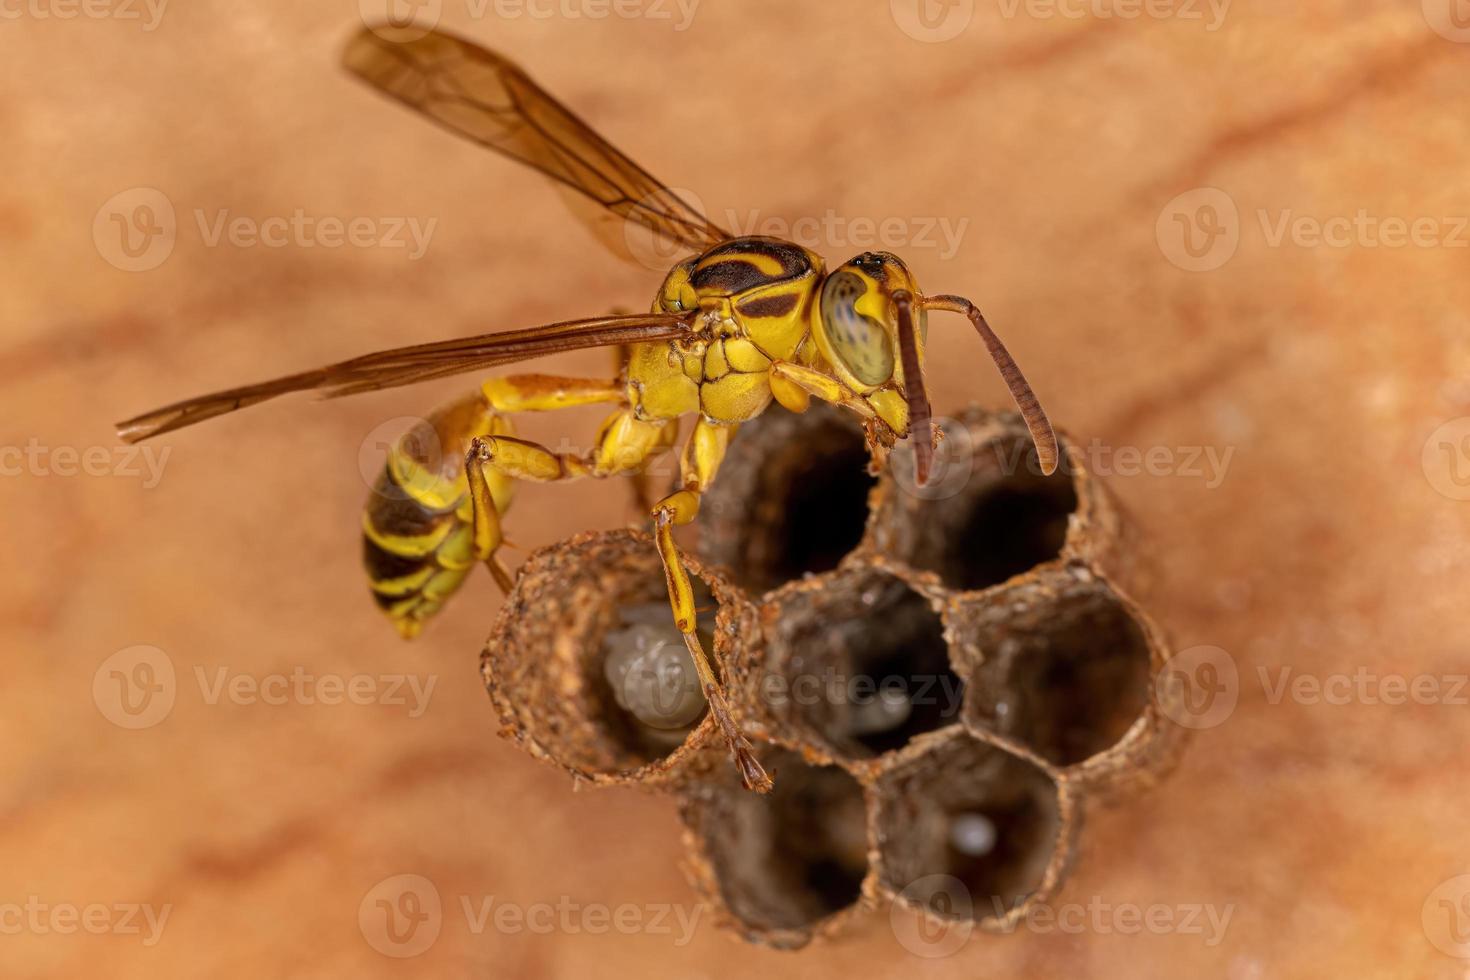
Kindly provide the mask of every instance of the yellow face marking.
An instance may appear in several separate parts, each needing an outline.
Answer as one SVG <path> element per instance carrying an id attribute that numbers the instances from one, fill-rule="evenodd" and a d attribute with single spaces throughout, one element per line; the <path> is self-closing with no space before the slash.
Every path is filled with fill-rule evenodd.
<path id="1" fill-rule="evenodd" d="M 860 309 L 859 304 L 877 290 L 856 274 L 846 270 L 841 270 L 830 276 L 823 288 L 821 307 L 822 333 L 826 341 L 825 346 L 834 361 L 861 383 L 868 386 L 880 385 L 892 378 L 895 366 L 895 353 L 891 333 L 868 312 Z M 871 310 L 871 301 L 861 304 Z"/>
<path id="2" fill-rule="evenodd" d="M 895 433 L 902 435 L 907 433 L 909 426 L 909 418 L 907 402 L 902 392 L 895 388 L 887 387 L 872 393 L 866 398 L 877 414 Z"/>

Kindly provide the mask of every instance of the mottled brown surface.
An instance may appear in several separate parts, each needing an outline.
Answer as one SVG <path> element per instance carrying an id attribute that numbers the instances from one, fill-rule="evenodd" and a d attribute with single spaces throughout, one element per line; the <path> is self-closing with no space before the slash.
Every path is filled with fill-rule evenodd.
<path id="1" fill-rule="evenodd" d="M 444 22 L 510 53 L 653 171 L 696 191 L 718 219 L 822 217 L 968 220 L 958 251 L 901 247 L 928 288 L 970 292 L 987 310 L 1059 422 L 1108 446 L 1234 449 L 1225 479 L 1117 474 L 1109 481 L 1162 554 L 1161 592 L 1149 604 L 1182 644 L 1222 646 L 1240 668 L 1239 707 L 1195 741 L 1179 774 L 1149 798 L 1095 818 L 1060 903 L 1235 907 L 1223 943 L 1147 930 L 977 936 L 956 956 L 926 963 L 904 951 L 881 916 L 840 943 L 790 956 L 745 947 L 705 925 L 682 947 L 669 935 L 474 933 L 458 903 L 688 904 L 668 801 L 622 792 L 572 793 L 566 778 L 501 742 L 475 667 L 495 602 L 486 576 L 414 647 L 401 643 L 367 601 L 357 562 L 358 446 L 384 421 L 422 412 L 454 384 L 327 405 L 280 404 L 174 437 L 162 480 L 26 472 L 0 481 L 9 572 L 4 598 L 9 671 L 0 719 L 0 903 L 171 905 L 162 939 L 146 949 L 137 935 L 0 934 L 0 971 L 7 976 L 914 976 L 1460 976 L 1463 964 L 1435 950 L 1420 919 L 1434 889 L 1467 869 L 1465 705 L 1274 703 L 1256 673 L 1464 675 L 1467 504 L 1439 491 L 1456 486 L 1431 432 L 1470 410 L 1464 186 L 1467 47 L 1431 30 L 1418 2 L 1235 3 L 1216 32 L 1200 21 L 1050 17 L 986 1 L 955 40 L 921 44 L 897 28 L 887 5 L 703 2 L 686 32 L 652 19 L 473 19 L 449 2 Z M 335 70 L 335 50 L 359 18 L 352 3 L 171 5 L 152 33 L 131 21 L 21 17 L 3 24 L 5 148 L 0 446 L 112 447 L 110 421 L 165 400 L 390 344 L 644 305 L 658 276 L 603 255 L 541 182 L 367 95 Z M 439 220 L 426 255 L 411 263 L 400 250 L 204 246 L 193 209 L 248 215 L 414 216 Z M 244 674 L 433 675 L 438 683 L 422 717 L 398 705 L 208 703 L 194 669 Z M 106 263 L 91 240 L 94 215 L 111 196 L 139 185 L 162 189 L 180 216 L 178 247 L 158 269 L 129 274 Z M 109 655 L 140 643 L 165 650 L 180 678 L 174 710 L 156 726 L 131 732 L 108 722 L 92 699 L 93 675 Z M 446 902 L 443 934 L 417 959 L 384 958 L 359 931 L 358 904 L 387 875 L 426 875 Z M 1227 191 L 1242 216 L 1238 252 L 1218 270 L 1188 273 L 1166 259 L 1155 228 L 1172 197 L 1206 185 Z M 522 549 L 626 517 L 621 496 L 584 485 L 522 496 L 510 529 Z M 1438 246 L 1269 244 L 1284 210 L 1296 216 L 1434 218 Z M 939 410 L 1004 395 L 962 319 L 937 319 L 932 390 Z M 596 415 L 528 423 L 536 438 L 584 440 Z M 844 232 L 814 242 L 833 261 L 862 249 Z M 566 356 L 556 369 L 600 374 L 604 355 Z"/>

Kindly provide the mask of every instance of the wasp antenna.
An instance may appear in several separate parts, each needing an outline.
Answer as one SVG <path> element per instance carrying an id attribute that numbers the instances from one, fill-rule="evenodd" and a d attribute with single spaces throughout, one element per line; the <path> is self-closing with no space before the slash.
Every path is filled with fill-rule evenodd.
<path id="1" fill-rule="evenodd" d="M 912 312 L 914 297 L 907 290 L 897 290 L 892 294 L 897 313 L 899 343 L 904 382 L 904 389 L 909 415 L 909 433 L 914 442 L 917 485 L 922 487 L 927 485 L 932 465 L 933 441 L 930 406 L 919 359 L 917 341 Z"/>
<path id="2" fill-rule="evenodd" d="M 1010 392 L 1027 426 L 1035 445 L 1043 474 L 1050 475 L 1058 468 L 1059 450 L 1055 435 L 1046 414 L 1018 366 L 987 322 L 979 309 L 970 301 L 962 297 L 950 295 L 924 297 L 922 302 L 926 309 L 960 313 L 968 316 L 987 348 Z"/>

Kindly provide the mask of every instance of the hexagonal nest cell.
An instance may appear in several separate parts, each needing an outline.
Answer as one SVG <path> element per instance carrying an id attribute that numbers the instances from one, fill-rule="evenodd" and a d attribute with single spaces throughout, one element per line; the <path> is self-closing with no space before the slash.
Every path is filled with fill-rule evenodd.
<path id="1" fill-rule="evenodd" d="M 986 740 L 957 728 L 889 768 L 876 782 L 874 822 L 880 855 L 879 888 L 892 897 L 939 919 L 969 920 L 984 927 L 1001 928 L 1055 891 L 1072 856 L 1072 840 L 1078 825 L 1074 800 L 1053 773 L 995 740 Z"/>
<path id="2" fill-rule="evenodd" d="M 1112 499 L 1071 454 L 1059 473 L 1042 477 L 1020 417 L 972 409 L 946 422 L 933 481 L 914 486 L 910 454 L 900 447 L 875 482 L 859 424 L 836 410 L 817 406 L 800 416 L 774 408 L 739 432 L 697 522 L 699 559 L 686 559 L 706 609 L 701 622 L 736 719 L 776 784 L 767 796 L 745 790 L 703 702 L 682 698 L 661 565 L 649 535 L 631 531 L 584 534 L 537 553 L 522 568 L 484 653 L 483 671 L 505 733 L 535 755 L 591 782 L 645 786 L 675 795 L 685 823 L 691 879 L 728 925 L 749 941 L 787 950 L 839 931 L 861 910 L 892 901 L 932 920 L 999 929 L 1059 889 L 1069 865 L 1084 803 L 1120 799 L 1159 780 L 1178 757 L 1183 729 L 1166 723 L 1150 692 L 1168 654 L 1162 635 L 1124 588 L 1137 548 Z"/>
<path id="3" fill-rule="evenodd" d="M 772 793 L 761 797 L 743 788 L 728 763 L 711 758 L 707 779 L 689 782 L 682 795 L 681 812 L 686 825 L 692 879 L 707 901 L 721 913 L 720 918 L 753 941 L 778 948 L 798 948 L 819 933 L 829 933 L 840 927 L 863 900 L 862 887 L 869 871 L 866 801 L 862 785 L 840 766 L 809 762 L 798 752 L 767 742 L 758 751 L 763 767 L 777 779 Z"/>
<path id="4" fill-rule="evenodd" d="M 868 496 L 877 479 L 869 473 L 869 458 L 862 429 L 852 418 L 833 409 L 816 408 L 800 416 L 774 408 L 738 433 L 701 508 L 700 554 L 711 564 L 727 569 L 733 582 L 756 595 L 807 575 L 832 570 L 860 543 L 868 518 Z"/>
<path id="5" fill-rule="evenodd" d="M 615 690 L 607 665 L 632 626 L 662 631 L 665 640 L 683 648 L 670 611 L 661 562 L 650 535 L 629 531 L 583 534 L 534 554 L 520 570 L 513 594 L 507 599 L 482 657 L 482 673 L 505 734 L 534 755 L 590 782 L 655 786 L 667 781 L 703 746 L 719 738 L 708 710 L 676 714 L 673 702 L 652 725 L 628 707 L 625 690 Z M 718 669 L 727 660 L 743 620 L 753 624 L 753 607 L 723 577 L 690 559 L 689 568 L 702 609 L 701 627 Z M 625 678 L 625 687 L 631 687 L 638 678 Z"/>
<path id="6" fill-rule="evenodd" d="M 958 722 L 964 684 L 951 668 L 943 621 L 929 600 L 898 577 L 874 568 L 855 567 L 794 583 L 768 596 L 762 611 L 765 653 L 760 674 L 742 677 L 747 689 L 745 703 L 755 703 L 761 710 L 762 730 L 798 738 L 852 765 L 904 747 L 913 737 Z"/>

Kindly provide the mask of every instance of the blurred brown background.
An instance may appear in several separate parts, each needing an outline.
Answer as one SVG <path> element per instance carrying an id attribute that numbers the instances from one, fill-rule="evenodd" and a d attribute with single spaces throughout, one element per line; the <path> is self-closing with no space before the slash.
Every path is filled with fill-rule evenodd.
<path id="1" fill-rule="evenodd" d="M 27 4 L 5 8 L 0 355 L 7 675 L 0 706 L 0 975 L 29 976 L 878 976 L 1461 976 L 1469 927 L 1466 762 L 1466 532 L 1470 525 L 1470 236 L 1465 178 L 1470 19 L 1449 0 L 1312 3 L 986 0 L 813 3 L 630 0 L 602 19 L 596 0 L 442 6 L 442 24 L 509 54 L 650 170 L 699 196 L 716 220 L 885 219 L 925 286 L 974 295 L 1004 335 L 1059 424 L 1108 450 L 1165 448 L 1153 473 L 1131 473 L 1117 456 L 1108 479 L 1157 547 L 1165 574 L 1151 607 L 1183 647 L 1220 646 L 1238 670 L 1236 708 L 1197 739 L 1175 779 L 1134 805 L 1095 814 L 1061 904 L 1231 910 L 1224 938 L 1144 928 L 975 936 L 958 955 L 930 962 L 903 950 L 880 913 L 847 939 L 792 955 L 747 948 L 703 921 L 690 939 L 673 932 L 477 930 L 460 903 L 589 908 L 693 902 L 678 870 L 678 821 L 663 799 L 573 788 L 496 738 L 476 659 L 498 601 L 483 573 L 421 641 L 405 646 L 370 605 L 358 563 L 359 457 L 468 380 L 329 404 L 280 403 L 157 441 L 148 460 L 115 454 L 111 422 L 164 401 L 396 344 L 646 305 L 660 276 L 602 252 L 537 176 L 440 132 L 343 77 L 336 52 L 361 17 L 352 3 Z M 416 959 L 382 956 L 359 929 L 359 906 L 378 883 L 398 873 L 428 877 L 445 902 L 441 935 Z M 295 232 L 279 248 L 209 237 L 221 214 L 258 221 L 306 217 L 436 222 L 421 258 L 381 245 L 332 247 Z M 628 519 L 621 493 L 587 484 L 522 494 L 509 527 L 522 549 Z M 1003 388 L 959 320 L 944 323 L 930 354 L 936 408 L 1003 403 Z M 220 677 L 248 684 L 297 671 L 378 685 L 365 705 L 217 693 Z M 162 653 L 176 680 L 167 716 L 119 715 L 115 672 L 138 681 Z M 874 244 L 866 227 L 827 221 L 808 243 L 836 262 Z M 530 420 L 532 437 L 584 439 L 596 415 Z M 1430 703 L 1384 704 L 1385 677 L 1436 684 Z M 435 683 L 427 705 L 392 704 L 383 676 Z M 1277 689 L 1300 675 L 1349 691 L 1344 704 Z M 603 352 L 548 363 L 569 373 L 602 374 Z M 117 907 L 168 908 L 161 934 Z M 1216 480 L 1186 455 L 1232 453 Z M 172 208 L 176 233 L 144 238 Z"/>

